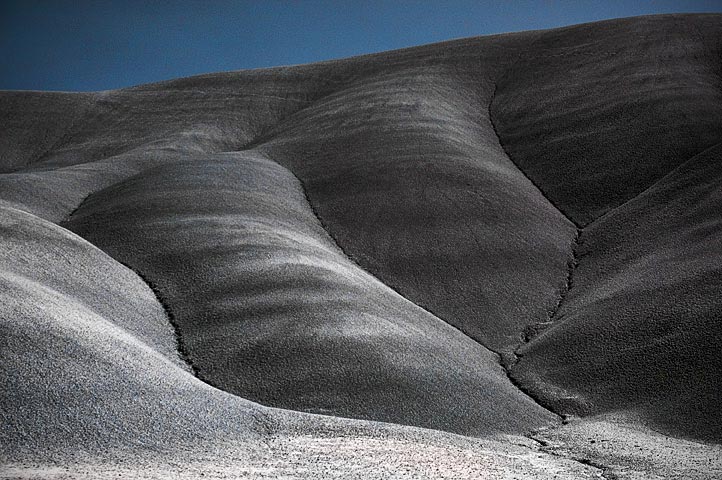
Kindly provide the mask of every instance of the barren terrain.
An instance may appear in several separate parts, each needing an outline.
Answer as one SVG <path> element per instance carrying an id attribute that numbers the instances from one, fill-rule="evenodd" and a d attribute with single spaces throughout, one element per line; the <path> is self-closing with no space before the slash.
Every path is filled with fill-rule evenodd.
<path id="1" fill-rule="evenodd" d="M 722 15 L 667 15 L 606 21 L 555 29 L 472 38 L 316 64 L 211 74 L 111 91 L 80 93 L 0 91 L 0 419 L 0 476 L 7 478 L 375 478 L 686 478 L 722 478 L 722 89 Z"/>

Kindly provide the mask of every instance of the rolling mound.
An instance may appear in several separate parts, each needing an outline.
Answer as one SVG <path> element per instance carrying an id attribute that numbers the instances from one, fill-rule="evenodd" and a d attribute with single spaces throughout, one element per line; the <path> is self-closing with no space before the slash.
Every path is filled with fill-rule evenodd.
<path id="1" fill-rule="evenodd" d="M 722 365 L 716 352 L 722 337 L 722 156 L 722 15 L 674 15 L 615 20 L 549 30 L 481 37 L 309 65 L 211 74 L 112 91 L 88 93 L 0 92 L 0 118 L 7 129 L 0 142 L 0 319 L 2 323 L 1 461 L 7 476 L 95 475 L 301 477 L 348 476 L 470 478 L 709 478 L 722 474 Z"/>
<path id="2" fill-rule="evenodd" d="M 64 225 L 142 274 L 152 284 L 169 309 L 181 333 L 188 356 L 201 378 L 218 388 L 264 404 L 291 409 L 408 424 L 473 435 L 500 431 L 521 432 L 553 422 L 554 417 L 510 383 L 495 354 L 394 292 L 354 264 L 335 246 L 316 219 L 296 178 L 287 170 L 257 154 L 221 154 L 155 168 L 90 196 Z"/>

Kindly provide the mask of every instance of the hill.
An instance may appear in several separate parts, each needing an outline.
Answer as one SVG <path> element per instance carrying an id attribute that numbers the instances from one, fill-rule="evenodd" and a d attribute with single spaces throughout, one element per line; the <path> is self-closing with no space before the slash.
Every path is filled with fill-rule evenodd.
<path id="1" fill-rule="evenodd" d="M 715 350 L 722 339 L 722 221 L 719 213 L 722 200 L 722 15 L 674 15 L 621 19 L 549 30 L 480 37 L 309 65 L 211 74 L 111 91 L 88 93 L 0 92 L 0 232 L 2 428 L 0 461 L 11 475 L 50 475 L 56 467 L 80 476 L 128 474 L 138 461 L 147 475 L 312 476 L 344 475 L 541 478 L 651 477 L 709 478 L 722 473 L 722 364 Z"/>

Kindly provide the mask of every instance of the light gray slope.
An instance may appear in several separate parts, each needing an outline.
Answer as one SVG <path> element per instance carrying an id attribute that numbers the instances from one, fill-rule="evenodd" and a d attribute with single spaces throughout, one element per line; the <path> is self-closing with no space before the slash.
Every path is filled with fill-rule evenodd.
<path id="1" fill-rule="evenodd" d="M 172 449 L 178 443 L 194 441 L 214 441 L 227 435 L 242 439 L 258 439 L 257 429 L 263 430 L 261 407 L 212 388 L 193 377 L 176 353 L 176 340 L 165 313 L 149 288 L 133 273 L 84 240 L 58 226 L 14 209 L 2 208 L 0 212 L 0 322 L 1 327 L 0 400 L 0 464 L 34 458 L 47 462 L 57 457 L 101 455 L 112 459 L 115 450 Z"/>
<path id="2" fill-rule="evenodd" d="M 524 431 L 547 424 L 556 418 L 510 384 L 495 354 L 402 297 L 350 262 L 328 237 L 311 210 L 296 178 L 282 167 L 253 152 L 212 156 L 159 167 L 91 196 L 64 225 L 151 279 L 172 311 L 192 361 L 203 379 L 229 392 L 271 406 L 433 428 L 472 435 Z"/>
<path id="3" fill-rule="evenodd" d="M 67 297 L 100 317 L 111 318 L 116 326 L 139 338 L 148 346 L 185 369 L 186 364 L 178 358 L 174 333 L 161 306 L 146 285 L 138 279 L 136 274 L 120 265 L 99 249 L 81 238 L 51 223 L 12 208 L 3 208 L 0 229 L 0 240 L 3 244 L 0 254 L 4 274 L 19 284 L 37 284 L 60 297 Z"/>
<path id="4" fill-rule="evenodd" d="M 512 374 L 558 412 L 585 414 L 621 410 L 636 410 L 656 429 L 699 439 L 722 441 L 722 372 L 719 346 L 722 341 L 722 215 L 722 147 L 718 145 L 694 157 L 637 197 L 606 215 L 585 229 L 579 250 L 579 265 L 574 274 L 573 284 L 552 326 L 519 351 L 524 356 Z"/>
<path id="5" fill-rule="evenodd" d="M 532 479 L 551 471 L 565 479 L 595 478 L 595 468 L 534 450 L 530 445 L 472 439 L 432 431 L 270 410 L 211 387 L 193 377 L 175 355 L 173 334 L 162 309 L 148 287 L 137 276 L 82 239 L 60 227 L 15 209 L 0 208 L 0 348 L 3 356 L 0 365 L 0 478 L 222 478 L 326 478 L 333 476 L 376 478 L 400 477 L 481 478 L 485 475 Z"/>
<path id="6" fill-rule="evenodd" d="M 675 15 L 631 18 L 575 26 L 543 32 L 526 50 L 500 80 L 492 111 L 503 144 L 513 160 L 539 185 L 548 197 L 579 224 L 585 224 L 640 192 L 690 157 L 722 140 L 722 70 L 719 63 L 722 52 L 722 15 Z"/>
<path id="7" fill-rule="evenodd" d="M 0 175 L 0 203 L 32 214 L 56 223 L 63 221 L 89 194 L 121 181 L 147 169 L 168 162 L 190 157 L 192 153 L 169 148 L 157 148 L 150 147 L 94 161 L 52 169 L 13 172 Z"/>
<path id="8" fill-rule="evenodd" d="M 533 433 L 528 437 L 537 441 L 542 452 L 575 459 L 586 464 L 596 466 L 601 477 L 612 480 L 632 479 L 643 480 L 706 480 L 722 478 L 722 444 L 709 444 L 681 439 L 644 427 L 633 412 L 622 412 L 567 421 L 563 426 L 546 431 Z"/>

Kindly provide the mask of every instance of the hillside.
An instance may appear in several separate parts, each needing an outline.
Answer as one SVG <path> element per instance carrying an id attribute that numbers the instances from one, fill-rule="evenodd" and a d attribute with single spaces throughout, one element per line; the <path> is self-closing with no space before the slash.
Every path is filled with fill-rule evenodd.
<path id="1" fill-rule="evenodd" d="M 315 64 L 211 74 L 97 93 L 0 92 L 0 231 L 1 409 L 0 463 L 8 476 L 50 476 L 59 469 L 79 478 L 99 475 L 300 477 L 581 478 L 711 478 L 722 473 L 722 361 L 717 353 L 722 329 L 722 15 L 670 15 L 615 20 L 548 30 L 479 37 Z"/>

